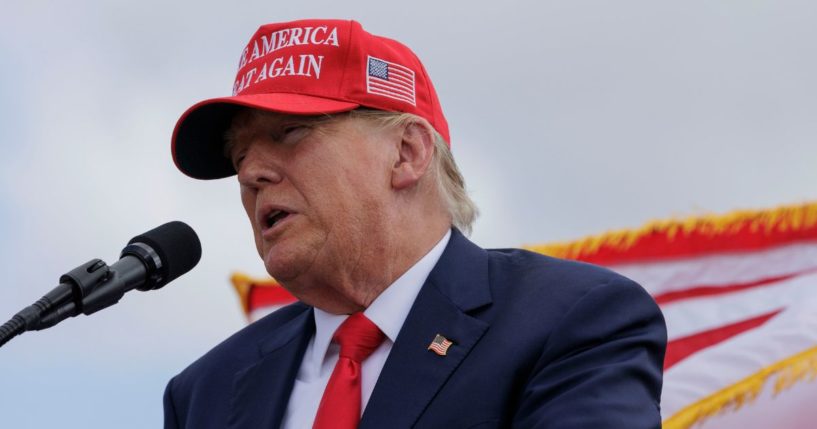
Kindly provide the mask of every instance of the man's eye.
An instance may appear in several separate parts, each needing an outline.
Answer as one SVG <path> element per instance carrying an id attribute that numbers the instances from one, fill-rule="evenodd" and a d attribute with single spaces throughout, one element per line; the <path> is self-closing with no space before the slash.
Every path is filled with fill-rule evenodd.
<path id="1" fill-rule="evenodd" d="M 245 156 L 242 154 L 237 157 L 233 159 L 233 166 L 236 171 L 238 171 Z"/>
<path id="2" fill-rule="evenodd" d="M 295 143 L 307 133 L 309 129 L 309 127 L 305 125 L 292 125 L 290 126 L 285 126 L 281 128 L 280 133 L 279 140 L 284 143 Z"/>

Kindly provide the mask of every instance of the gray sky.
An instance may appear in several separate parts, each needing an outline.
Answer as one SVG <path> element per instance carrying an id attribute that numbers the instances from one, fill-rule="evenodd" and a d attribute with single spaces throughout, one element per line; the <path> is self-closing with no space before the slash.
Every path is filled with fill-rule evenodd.
<path id="1" fill-rule="evenodd" d="M 130 294 L 113 309 L 73 319 L 47 331 L 25 334 L 0 349 L 0 420 L 4 427 L 37 428 L 73 420 L 73 427 L 145 428 L 159 426 L 163 385 L 173 375 L 245 323 L 227 279 L 233 269 L 263 276 L 234 180 L 195 182 L 175 170 L 169 154 L 170 133 L 181 112 L 198 100 L 230 93 L 239 53 L 251 35 L 262 23 L 312 17 L 354 18 L 370 32 L 402 40 L 417 52 L 433 79 L 451 127 L 453 150 L 482 213 L 471 238 L 489 248 L 563 240 L 639 224 L 651 219 L 796 203 L 817 199 L 817 55 L 817 3 L 806 1 L 657 1 L 417 2 L 167 2 L 39 1 L 5 3 L 0 14 L 0 178 L 0 315 L 3 321 L 53 287 L 61 274 L 94 257 L 113 263 L 128 238 L 174 218 L 188 222 L 201 236 L 204 252 L 200 266 L 163 290 Z"/>

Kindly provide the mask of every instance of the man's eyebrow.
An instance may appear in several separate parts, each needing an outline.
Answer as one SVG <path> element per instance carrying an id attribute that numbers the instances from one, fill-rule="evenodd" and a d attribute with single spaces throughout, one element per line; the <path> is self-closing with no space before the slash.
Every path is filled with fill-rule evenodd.
<path id="1" fill-rule="evenodd" d="M 264 117 L 246 118 L 255 123 L 274 129 L 287 126 L 297 126 L 316 127 L 330 123 L 337 118 L 340 114 L 323 114 L 319 115 L 286 115 L 274 117 Z M 240 134 L 243 134 L 248 125 L 246 123 L 238 126 L 231 126 L 224 134 L 223 138 L 224 144 L 222 150 L 223 156 L 229 159 L 231 158 L 231 153 L 236 144 Z"/>
<path id="2" fill-rule="evenodd" d="M 313 126 L 321 125 L 330 122 L 336 117 L 328 114 L 316 115 L 305 116 L 295 115 L 290 115 L 282 118 L 277 126 L 296 124 L 296 125 Z"/>

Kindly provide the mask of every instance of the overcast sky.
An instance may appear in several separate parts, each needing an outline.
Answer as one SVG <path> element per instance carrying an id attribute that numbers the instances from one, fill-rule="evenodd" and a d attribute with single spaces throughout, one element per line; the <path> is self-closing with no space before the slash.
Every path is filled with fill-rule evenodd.
<path id="1" fill-rule="evenodd" d="M 61 274 L 94 257 L 113 263 L 130 237 L 172 219 L 185 220 L 199 232 L 205 253 L 197 269 L 158 292 L 129 294 L 119 305 L 89 317 L 77 317 L 47 331 L 25 334 L 0 349 L 0 426 L 20 428 L 62 427 L 141 428 L 160 426 L 162 390 L 169 378 L 245 323 L 227 278 L 233 269 L 264 276 L 233 179 L 194 182 L 174 169 L 169 151 L 170 134 L 181 112 L 200 99 L 230 94 L 240 50 L 261 23 L 312 17 L 353 18 L 369 31 L 405 42 L 420 56 L 435 84 L 451 128 L 453 151 L 482 214 L 471 238 L 485 247 L 504 247 L 577 238 L 615 228 L 637 226 L 650 219 L 789 204 L 817 199 L 817 46 L 817 3 L 810 1 L 653 1 L 407 2 L 183 2 L 45 1 L 5 2 L 0 12 L 0 191 L 0 316 L 4 321 L 54 286 Z"/>

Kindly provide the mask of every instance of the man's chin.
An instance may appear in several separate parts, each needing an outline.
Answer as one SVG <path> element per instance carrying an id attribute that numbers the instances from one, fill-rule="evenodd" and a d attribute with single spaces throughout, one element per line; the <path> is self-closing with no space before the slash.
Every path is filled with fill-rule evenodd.
<path id="1" fill-rule="evenodd" d="M 291 250 L 287 250 L 282 246 L 277 246 L 273 249 L 270 249 L 264 256 L 264 261 L 265 267 L 268 273 L 279 282 L 283 282 L 290 281 L 297 278 L 303 271 L 304 264 L 303 261 L 305 259 L 296 252 Z"/>
<path id="2" fill-rule="evenodd" d="M 273 277 L 277 282 L 283 283 L 290 281 L 297 277 L 297 275 L 291 264 L 284 261 L 272 260 L 265 260 L 265 267 L 269 275 Z"/>

